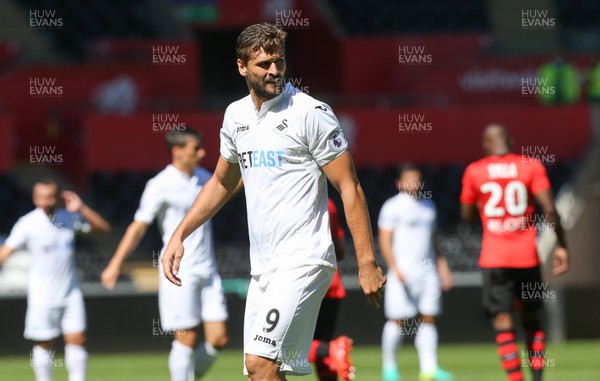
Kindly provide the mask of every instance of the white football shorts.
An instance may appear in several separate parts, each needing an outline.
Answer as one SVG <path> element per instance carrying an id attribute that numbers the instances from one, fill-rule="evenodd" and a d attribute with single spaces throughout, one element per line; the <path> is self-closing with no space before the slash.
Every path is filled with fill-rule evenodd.
<path id="1" fill-rule="evenodd" d="M 388 272 L 384 295 L 385 316 L 389 320 L 399 320 L 412 318 L 418 314 L 432 316 L 436 316 L 440 313 L 441 299 L 441 285 L 436 271 L 433 269 L 417 277 L 407 278 L 406 283 L 402 284 L 392 272 Z"/>
<path id="2" fill-rule="evenodd" d="M 81 333 L 86 331 L 86 314 L 83 296 L 81 290 L 75 286 L 68 294 L 62 303 L 58 305 L 52 305 L 42 300 L 28 300 L 25 325 L 24 337 L 29 340 L 38 341 L 47 341 L 56 338 L 62 334 Z"/>
<path id="3" fill-rule="evenodd" d="M 159 266 L 159 308 L 161 328 L 165 331 L 172 331 L 195 328 L 203 322 L 223 322 L 227 320 L 228 314 L 224 292 L 219 274 L 215 273 L 208 276 L 180 272 L 182 283 L 181 287 L 174 285 L 163 275 L 162 266 Z"/>
<path id="4" fill-rule="evenodd" d="M 312 370 L 308 357 L 321 302 L 332 282 L 335 270 L 328 267 L 317 265 L 294 266 L 296 267 L 282 268 L 251 278 L 247 296 L 244 324 L 244 353 L 256 355 L 275 360 L 280 366 L 280 370 L 289 375 L 299 375 L 310 374 Z M 244 374 L 248 374 L 244 366 Z"/>

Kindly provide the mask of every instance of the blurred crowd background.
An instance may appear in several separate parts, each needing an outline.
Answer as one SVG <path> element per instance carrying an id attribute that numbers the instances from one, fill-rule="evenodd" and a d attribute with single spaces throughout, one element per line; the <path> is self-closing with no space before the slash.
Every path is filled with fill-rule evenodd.
<path id="1" fill-rule="evenodd" d="M 397 192 L 394 182 L 396 165 L 410 160 L 424 168 L 424 193 L 438 205 L 439 245 L 456 275 L 457 287 L 446 308 L 450 315 L 467 302 L 475 315 L 480 313 L 477 289 L 480 284 L 477 269 L 481 229 L 459 223 L 460 180 L 466 164 L 481 157 L 480 131 L 490 122 L 505 123 L 515 139 L 514 151 L 536 157 L 546 166 L 566 226 L 573 257 L 572 271 L 559 282 L 549 280 L 565 296 L 555 310 L 555 338 L 599 336 L 600 311 L 587 307 L 599 301 L 597 220 L 600 213 L 600 157 L 597 145 L 600 128 L 600 2 L 592 0 L 464 0 L 457 2 L 429 0 L 260 0 L 256 1 L 226 0 L 9 0 L 0 2 L 0 237 L 7 235 L 18 218 L 33 208 L 30 189 L 35 180 L 49 175 L 58 178 L 65 189 L 74 189 L 114 226 L 109 236 L 78 238 L 77 269 L 87 295 L 115 298 L 152 294 L 156 289 L 155 268 L 161 243 L 157 229 L 149 233 L 133 256 L 116 292 L 110 294 L 99 286 L 99 275 L 136 210 L 145 183 L 170 161 L 163 137 L 168 130 L 191 128 L 204 132 L 207 156 L 203 164 L 212 170 L 219 155 L 219 128 L 226 105 L 248 93 L 235 65 L 235 38 L 245 26 L 267 20 L 288 31 L 286 81 L 333 106 L 349 142 L 369 205 L 374 228 L 383 202 Z M 234 292 L 249 272 L 247 226 L 243 195 L 229 203 L 214 220 L 217 259 L 228 290 Z M 5 265 L 0 275 L 0 304 L 23 298 L 28 257 L 25 252 Z M 348 287 L 356 290 L 356 265 L 349 245 L 349 258 L 340 263 Z M 543 256 L 553 237 L 540 235 Z M 23 324 L 21 315 L 14 317 L 14 325 Z M 481 328 L 488 327 L 481 312 Z M 337 192 L 330 193 L 340 206 Z"/>

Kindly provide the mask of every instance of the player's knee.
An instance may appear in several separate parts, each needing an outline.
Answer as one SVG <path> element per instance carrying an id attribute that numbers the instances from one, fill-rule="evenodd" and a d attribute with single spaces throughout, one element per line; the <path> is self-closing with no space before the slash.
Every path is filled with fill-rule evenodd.
<path id="1" fill-rule="evenodd" d="M 213 337 L 207 338 L 207 342 L 213 347 L 218 350 L 220 350 L 224 348 L 228 343 L 229 342 L 229 338 L 227 334 L 223 333 Z"/>
<path id="2" fill-rule="evenodd" d="M 429 315 L 423 315 L 422 318 L 422 323 L 431 324 L 435 324 L 435 316 Z"/>
<path id="3" fill-rule="evenodd" d="M 54 347 L 54 341 L 49 341 L 37 342 L 34 344 L 45 350 L 48 350 Z"/>
<path id="4" fill-rule="evenodd" d="M 196 346 L 198 342 L 198 333 L 196 329 L 179 329 L 181 330 L 176 330 L 174 339 L 184 345 L 192 348 Z"/>
<path id="5" fill-rule="evenodd" d="M 68 334 L 64 335 L 64 339 L 66 344 L 78 345 L 79 346 L 84 346 L 86 342 L 86 337 L 85 333 L 74 333 L 72 334 Z"/>
<path id="6" fill-rule="evenodd" d="M 513 329 L 513 325 L 512 316 L 509 312 L 501 312 L 497 314 L 496 314 L 493 319 L 493 325 L 496 330 L 508 330 Z"/>
<path id="7" fill-rule="evenodd" d="M 278 374 L 279 370 L 277 366 L 274 361 L 255 355 L 246 354 L 245 359 L 245 365 L 248 372 L 249 379 L 253 381 L 257 381 L 267 379 L 271 379 Z"/>

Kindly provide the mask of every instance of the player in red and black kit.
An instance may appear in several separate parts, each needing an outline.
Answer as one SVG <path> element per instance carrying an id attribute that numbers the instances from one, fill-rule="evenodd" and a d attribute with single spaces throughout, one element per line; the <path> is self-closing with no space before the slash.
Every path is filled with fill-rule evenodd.
<path id="1" fill-rule="evenodd" d="M 568 253 L 560 219 L 555 207 L 549 181 L 544 166 L 536 159 L 511 153 L 511 140 L 507 131 L 502 125 L 492 124 L 485 129 L 483 135 L 483 147 L 486 157 L 471 164 L 466 169 L 462 180 L 461 205 L 461 217 L 467 221 L 473 221 L 475 209 L 479 209 L 484 232 L 479 263 L 483 274 L 483 305 L 492 320 L 503 368 L 507 371 L 508 381 L 523 381 L 523 375 L 516 342 L 512 313 L 515 300 L 522 306 L 523 325 L 527 339 L 528 355 L 534 381 L 541 381 L 545 352 L 545 335 L 540 322 L 540 314 L 543 303 L 541 298 L 524 297 L 523 290 L 541 286 L 540 264 L 536 246 L 536 230 L 533 223 L 534 200 L 539 204 L 547 222 L 554 229 L 557 239 L 557 245 L 554 250 L 553 274 L 558 275 L 568 270 Z"/>
<path id="2" fill-rule="evenodd" d="M 339 270 L 336 270 L 332 283 L 322 302 L 319 313 L 308 361 L 315 363 L 319 381 L 337 381 L 337 376 L 346 381 L 354 378 L 354 368 L 349 356 L 352 349 L 352 340 L 346 336 L 340 336 L 332 341 L 339 307 L 340 300 L 346 296 L 346 291 L 342 283 Z M 329 198 L 328 203 L 328 209 L 330 217 L 330 227 L 337 260 L 341 260 L 344 255 L 344 231 L 340 224 L 335 204 Z"/>

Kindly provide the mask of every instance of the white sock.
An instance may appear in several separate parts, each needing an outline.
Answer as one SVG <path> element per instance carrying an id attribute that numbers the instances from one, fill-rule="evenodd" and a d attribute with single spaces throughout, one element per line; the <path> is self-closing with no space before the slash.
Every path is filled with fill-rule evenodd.
<path id="1" fill-rule="evenodd" d="M 171 377 L 171 381 L 189 381 L 193 368 L 192 359 L 194 351 L 193 348 L 187 346 L 175 340 L 172 343 L 172 348 L 169 357 L 169 366 Z"/>
<path id="2" fill-rule="evenodd" d="M 401 334 L 401 330 L 397 322 L 388 320 L 385 324 L 382 335 L 382 355 L 383 363 L 382 365 L 384 369 L 393 368 L 397 368 L 397 364 L 396 357 L 397 348 L 402 344 L 403 339 L 403 335 Z"/>
<path id="3" fill-rule="evenodd" d="M 215 360 L 218 354 L 218 350 L 212 346 L 209 342 L 205 341 L 197 347 L 195 354 L 195 372 L 196 378 L 199 378 L 205 374 L 207 370 L 211 367 Z"/>
<path id="4" fill-rule="evenodd" d="M 84 381 L 86 376 L 88 354 L 86 350 L 83 346 L 71 344 L 65 344 L 65 364 L 67 369 L 69 381 Z"/>
<path id="5" fill-rule="evenodd" d="M 415 340 L 415 345 L 419 357 L 421 374 L 422 373 L 428 374 L 436 372 L 438 366 L 437 361 L 437 355 L 438 335 L 436 327 L 434 324 L 426 323 L 421 323 L 418 330 Z"/>
<path id="6" fill-rule="evenodd" d="M 52 351 L 45 349 L 38 345 L 35 345 L 32 350 L 31 365 L 33 368 L 36 379 L 36 381 L 48 381 L 52 380 L 52 364 L 53 358 Z"/>

